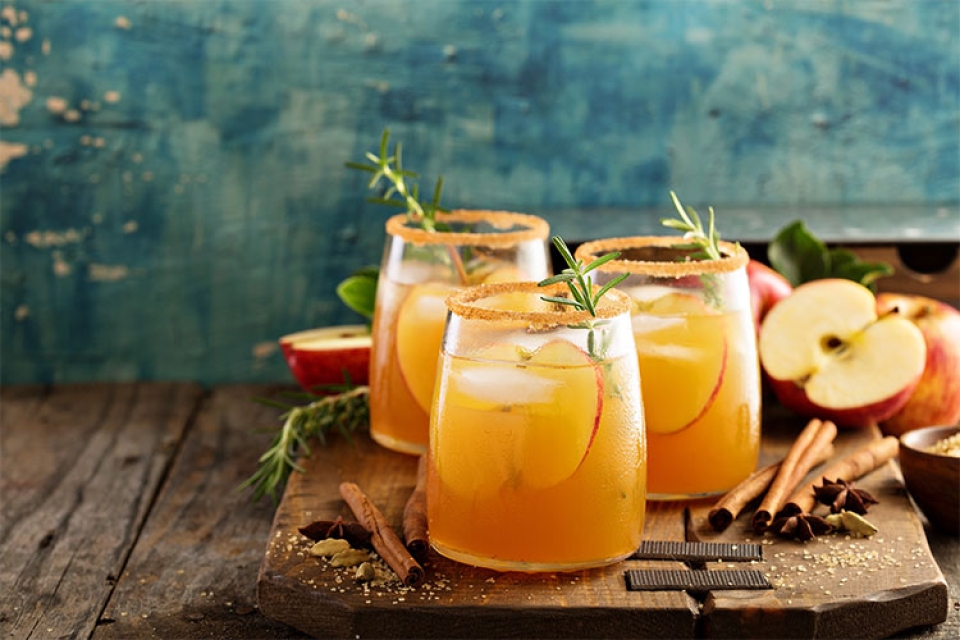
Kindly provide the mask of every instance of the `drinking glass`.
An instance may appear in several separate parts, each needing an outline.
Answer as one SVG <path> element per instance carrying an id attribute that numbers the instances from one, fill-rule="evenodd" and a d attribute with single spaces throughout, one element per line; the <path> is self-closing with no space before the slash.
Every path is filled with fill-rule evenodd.
<path id="1" fill-rule="evenodd" d="M 459 288 L 469 285 L 545 278 L 550 272 L 549 254 L 546 243 L 550 228 L 543 218 L 518 213 L 458 210 L 439 216 L 437 231 L 426 231 L 416 219 L 403 214 L 392 216 L 386 223 L 387 238 L 379 276 L 373 323 L 370 371 L 370 432 L 374 440 L 391 450 L 422 455 L 427 450 L 429 415 L 446 313 L 444 299 Z"/>
<path id="2" fill-rule="evenodd" d="M 433 406 L 427 472 L 427 511 L 431 545 L 442 555 L 461 562 L 497 570 L 562 571 L 605 565 L 629 556 L 639 546 L 645 513 L 646 449 L 635 348 L 630 323 L 628 296 L 613 290 L 601 299 L 596 318 L 572 307 L 541 301 L 543 295 L 565 295 L 564 285 L 540 288 L 533 283 L 509 283 L 463 290 L 447 299 L 448 315 Z"/>
<path id="3" fill-rule="evenodd" d="M 633 298 L 633 326 L 639 364 L 648 440 L 648 495 L 650 499 L 680 499 L 717 495 L 731 488 L 756 469 L 760 442 L 760 373 L 746 272 L 747 252 L 737 244 L 721 242 L 721 260 L 693 259 L 690 249 L 677 248 L 678 237 L 633 237 L 586 242 L 578 247 L 575 258 L 588 262 L 607 252 L 620 251 L 622 256 L 599 267 L 596 279 L 601 284 L 625 272 L 630 275 L 616 287 Z"/>

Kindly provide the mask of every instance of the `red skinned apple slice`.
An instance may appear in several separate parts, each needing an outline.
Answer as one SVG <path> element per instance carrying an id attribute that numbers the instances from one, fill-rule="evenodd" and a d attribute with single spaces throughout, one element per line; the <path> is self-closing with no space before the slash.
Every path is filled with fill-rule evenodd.
<path id="1" fill-rule="evenodd" d="M 907 403 L 896 413 L 880 426 L 886 434 L 898 436 L 908 431 L 925 426 L 956 424 L 960 419 L 960 311 L 945 303 L 930 298 L 910 294 L 882 293 L 877 296 L 877 307 L 879 316 L 894 313 L 910 321 L 918 327 L 923 335 L 927 352 L 925 368 L 920 381 Z"/>
<path id="2" fill-rule="evenodd" d="M 438 357 L 441 349 L 446 316 L 445 300 L 455 289 L 450 285 L 435 283 L 414 285 L 402 304 L 397 316 L 396 347 L 399 368 L 410 392 L 422 409 L 429 414 L 432 403 Z"/>
<path id="3" fill-rule="evenodd" d="M 449 474 L 443 472 L 457 455 L 482 458 L 490 473 L 496 473 L 522 486 L 541 488 L 556 485 L 575 473 L 587 456 L 599 426 L 603 403 L 603 379 L 601 369 L 579 347 L 564 341 L 553 341 L 532 352 L 514 345 L 498 344 L 489 346 L 470 354 L 470 359 L 454 361 L 447 372 L 446 402 L 467 410 L 489 414 L 489 421 L 497 432 L 495 437 L 480 434 L 478 429 L 458 429 L 453 424 L 434 436 L 443 446 L 438 448 L 446 458 L 437 460 L 437 467 L 447 484 L 464 492 L 476 491 L 476 486 L 460 486 L 473 481 L 465 474 L 457 474 L 455 466 Z M 509 366 L 512 361 L 522 366 Z"/>
<path id="4" fill-rule="evenodd" d="M 303 389 L 307 391 L 316 391 L 317 387 L 345 383 L 344 370 L 348 374 L 351 382 L 360 385 L 368 384 L 371 341 L 369 330 L 364 325 L 346 325 L 314 329 L 286 335 L 280 338 L 279 342 L 286 361 L 292 373 Z"/>
<path id="5" fill-rule="evenodd" d="M 805 283 L 771 309 L 762 323 L 759 341 L 760 360 L 777 397 L 783 405 L 803 415 L 831 420 L 841 426 L 858 427 L 874 425 L 896 413 L 909 399 L 919 381 L 925 365 L 926 349 L 921 331 L 909 321 L 893 314 L 878 318 L 875 298 L 867 288 L 849 280 L 825 279 Z"/>
<path id="6" fill-rule="evenodd" d="M 659 399 L 645 404 L 647 430 L 653 433 L 664 434 L 676 433 L 696 423 L 711 407 L 722 387 L 728 356 L 727 323 L 722 315 L 712 313 L 707 305 L 696 296 L 666 289 L 663 296 L 637 301 L 637 308 L 642 315 L 634 316 L 634 326 L 637 338 L 642 391 L 645 397 Z"/>
<path id="7" fill-rule="evenodd" d="M 553 383 L 552 387 L 543 386 L 545 392 L 533 406 L 532 411 L 556 416 L 555 420 L 531 420 L 531 428 L 525 429 L 517 462 L 525 484 L 537 487 L 548 487 L 559 483 L 574 474 L 586 459 L 598 431 L 603 408 L 604 382 L 602 368 L 594 363 L 587 353 L 569 342 L 558 340 L 547 343 L 535 351 L 528 361 L 532 365 L 539 365 L 535 370 L 540 381 L 548 380 Z M 529 385 L 524 392 L 531 392 Z"/>

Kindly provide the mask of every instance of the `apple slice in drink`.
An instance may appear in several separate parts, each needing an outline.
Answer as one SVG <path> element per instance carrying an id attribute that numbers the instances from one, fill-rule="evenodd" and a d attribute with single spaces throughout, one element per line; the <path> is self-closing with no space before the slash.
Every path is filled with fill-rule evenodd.
<path id="1" fill-rule="evenodd" d="M 727 318 L 714 312 L 697 296 L 663 288 L 660 296 L 652 297 L 649 292 L 633 291 L 636 309 L 633 321 L 638 350 L 642 392 L 645 398 L 656 399 L 645 403 L 645 413 L 648 432 L 662 434 L 675 433 L 690 426 L 706 413 L 720 392 L 727 364 L 729 343 Z"/>
<path id="2" fill-rule="evenodd" d="M 603 406 L 604 381 L 602 367 L 594 363 L 588 354 L 570 342 L 556 340 L 543 345 L 533 353 L 529 360 L 530 381 L 522 388 L 520 401 L 526 405 L 531 418 L 516 445 L 514 462 L 523 484 L 535 487 L 551 487 L 573 475 L 586 459 L 599 427 Z"/>
<path id="3" fill-rule="evenodd" d="M 291 372 L 304 390 L 311 392 L 324 385 L 343 384 L 345 380 L 344 371 L 353 384 L 363 385 L 368 384 L 371 341 L 369 330 L 362 324 L 319 328 L 286 335 L 278 340 L 285 359 Z"/>
<path id="4" fill-rule="evenodd" d="M 469 359 L 449 359 L 441 412 L 448 421 L 439 429 L 435 419 L 432 424 L 437 469 L 446 485 L 465 495 L 489 494 L 505 483 L 536 488 L 554 486 L 574 474 L 586 457 L 598 429 L 603 403 L 603 381 L 601 369 L 580 348 L 559 339 L 531 352 L 517 345 L 495 344 L 472 353 Z"/>
<path id="5" fill-rule="evenodd" d="M 429 414 L 432 402 L 438 356 L 441 348 L 447 310 L 445 304 L 445 298 L 455 291 L 454 287 L 445 284 L 429 283 L 413 286 L 398 312 L 396 332 L 396 355 L 401 373 L 411 394 L 423 410 Z"/>

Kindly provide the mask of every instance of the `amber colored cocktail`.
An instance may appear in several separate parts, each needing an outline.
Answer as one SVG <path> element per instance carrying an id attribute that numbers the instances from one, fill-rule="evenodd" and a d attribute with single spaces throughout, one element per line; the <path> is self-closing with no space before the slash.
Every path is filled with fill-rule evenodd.
<path id="1" fill-rule="evenodd" d="M 621 258 L 600 267 L 599 283 L 624 272 L 631 275 L 617 287 L 634 298 L 633 322 L 640 372 L 648 438 L 648 487 L 650 499 L 676 499 L 714 495 L 730 489 L 756 469 L 760 440 L 760 384 L 755 332 L 751 316 L 745 266 L 749 257 L 741 246 L 721 242 L 723 257 L 718 260 L 689 259 L 689 251 L 672 248 L 677 238 L 636 237 L 588 242 L 578 248 L 576 258 L 584 260 L 614 250 L 622 252 Z"/>
<path id="2" fill-rule="evenodd" d="M 549 228 L 544 219 L 523 214 L 486 211 L 454 211 L 437 218 L 443 230 L 428 231 L 404 214 L 393 216 L 385 223 L 388 236 L 379 277 L 373 327 L 370 373 L 370 428 L 373 439 L 387 448 L 407 453 L 420 454 L 427 450 L 429 414 L 446 314 L 445 297 L 465 286 L 542 278 L 549 275 L 549 256 L 546 245 Z"/>
<path id="3" fill-rule="evenodd" d="M 595 329 L 574 326 L 589 320 L 588 313 L 540 301 L 545 290 L 555 296 L 562 288 L 541 289 L 528 282 L 465 290 L 447 300 L 451 310 L 444 342 L 432 414 L 427 485 L 428 518 L 431 543 L 440 554 L 465 563 L 496 569 L 526 571 L 569 570 L 608 564 L 629 555 L 639 546 L 645 510 L 646 450 L 635 351 L 629 316 L 630 298 L 618 292 L 610 292 L 600 305 Z"/>

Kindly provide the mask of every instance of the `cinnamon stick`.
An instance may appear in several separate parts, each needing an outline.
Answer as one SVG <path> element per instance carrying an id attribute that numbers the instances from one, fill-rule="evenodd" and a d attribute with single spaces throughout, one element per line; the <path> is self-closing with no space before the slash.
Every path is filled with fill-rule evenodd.
<path id="1" fill-rule="evenodd" d="M 423 568 L 411 555 L 395 532 L 390 526 L 381 512 L 362 491 L 357 484 L 350 482 L 342 482 L 339 487 L 341 495 L 350 507 L 358 521 L 371 531 L 371 543 L 377 552 L 398 575 L 406 586 L 417 586 L 424 578 Z"/>
<path id="2" fill-rule="evenodd" d="M 757 470 L 732 489 L 722 496 L 708 514 L 708 522 L 715 531 L 722 532 L 737 518 L 750 503 L 759 498 L 765 493 L 777 474 L 782 464 L 782 460 Z M 833 455 L 833 448 L 832 444 L 819 449 L 819 455 L 813 466 L 821 464 Z"/>
<path id="3" fill-rule="evenodd" d="M 836 481 L 842 480 L 851 482 L 860 478 L 878 468 L 893 458 L 898 454 L 899 442 L 895 436 L 887 436 L 878 440 L 873 440 L 848 456 L 832 464 L 820 475 L 824 478 Z M 812 511 L 817 501 L 814 489 L 822 481 L 813 481 L 795 492 L 784 505 L 776 517 L 787 517 Z"/>
<path id="4" fill-rule="evenodd" d="M 752 526 L 755 533 L 760 534 L 768 528 L 774 517 L 780 510 L 787 496 L 791 494 L 823 454 L 823 450 L 831 445 L 837 434 L 837 427 L 830 421 L 823 422 L 814 418 L 807 424 L 789 450 L 752 519 Z"/>
<path id="5" fill-rule="evenodd" d="M 408 499 L 403 512 L 402 528 L 406 547 L 413 557 L 420 562 L 424 561 L 429 549 L 429 543 L 426 512 L 426 456 L 420 456 L 417 471 L 416 484 Z"/>

